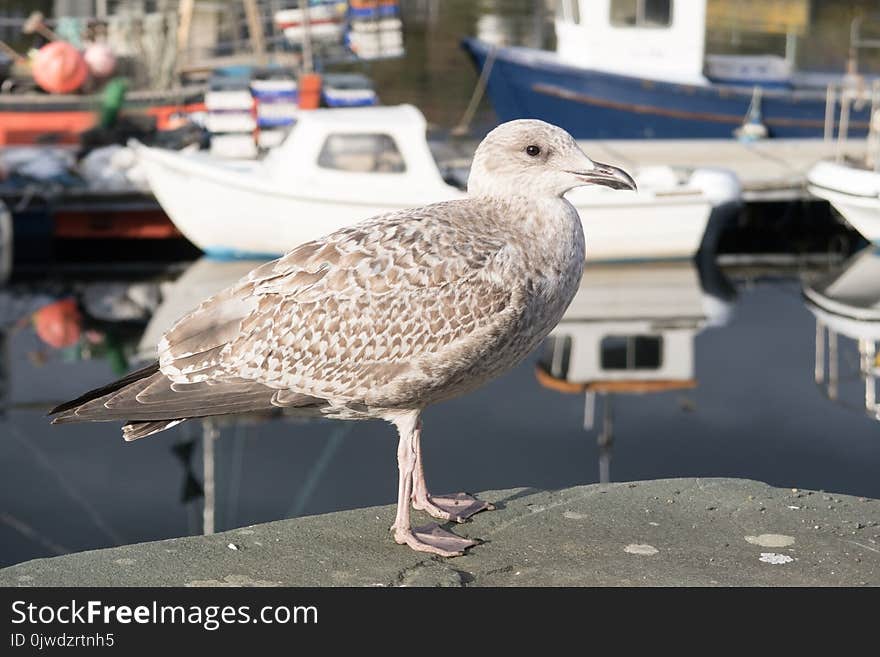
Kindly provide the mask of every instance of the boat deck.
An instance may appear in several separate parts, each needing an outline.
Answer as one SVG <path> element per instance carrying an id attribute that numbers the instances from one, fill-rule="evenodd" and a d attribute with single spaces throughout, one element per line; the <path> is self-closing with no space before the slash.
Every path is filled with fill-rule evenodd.
<path id="1" fill-rule="evenodd" d="M 578 141 L 590 158 L 632 169 L 660 165 L 688 167 L 722 167 L 733 170 L 740 179 L 746 202 L 785 201 L 811 198 L 806 189 L 806 173 L 818 160 L 834 158 L 838 151 L 837 141 L 830 142 L 819 139 L 777 139 L 747 143 L 729 139 L 705 140 L 596 140 Z M 864 158 L 866 150 L 865 139 L 853 139 L 843 143 L 840 150 L 846 156 Z M 457 142 L 454 150 L 457 157 L 470 159 L 477 143 Z"/>

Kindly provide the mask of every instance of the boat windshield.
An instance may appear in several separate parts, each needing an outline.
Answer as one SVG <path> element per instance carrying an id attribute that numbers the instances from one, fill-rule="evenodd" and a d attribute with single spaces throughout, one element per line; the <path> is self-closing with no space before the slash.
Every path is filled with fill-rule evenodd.
<path id="1" fill-rule="evenodd" d="M 610 12 L 610 21 L 612 25 L 632 27 L 668 27 L 671 22 L 672 0 L 611 0 Z"/>
<path id="2" fill-rule="evenodd" d="M 406 169 L 404 159 L 391 135 L 379 133 L 363 133 L 361 134 L 333 134 L 328 136 L 318 157 L 318 167 L 356 173 L 403 173 Z"/>

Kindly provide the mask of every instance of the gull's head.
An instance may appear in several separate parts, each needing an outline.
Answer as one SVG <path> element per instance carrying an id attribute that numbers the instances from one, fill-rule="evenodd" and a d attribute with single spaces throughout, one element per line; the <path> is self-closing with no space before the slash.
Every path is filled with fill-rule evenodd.
<path id="1" fill-rule="evenodd" d="M 560 197 L 575 186 L 597 185 L 621 190 L 636 190 L 636 184 L 626 172 L 616 167 L 596 162 L 585 155 L 571 135 L 563 129 L 539 120 L 524 119 L 503 123 L 489 133 L 476 150 L 468 183 L 468 192 L 475 196 L 505 196 L 519 195 Z"/>

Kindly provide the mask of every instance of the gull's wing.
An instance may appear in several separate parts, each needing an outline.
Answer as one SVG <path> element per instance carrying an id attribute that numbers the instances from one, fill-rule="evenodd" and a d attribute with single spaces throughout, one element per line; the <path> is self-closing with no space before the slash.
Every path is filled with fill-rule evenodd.
<path id="1" fill-rule="evenodd" d="M 238 386 L 256 383 L 272 391 L 271 402 L 275 406 L 302 405 L 304 399 L 321 399 L 336 404 L 390 405 L 467 378 L 467 370 L 479 353 L 503 338 L 518 314 L 518 291 L 502 284 L 501 271 L 509 254 L 506 242 L 472 203 L 464 199 L 384 216 L 341 231 L 321 240 L 306 243 L 280 259 L 257 268 L 236 285 L 207 300 L 168 331 L 159 344 L 160 368 L 174 392 L 207 385 Z M 148 403 L 169 397 L 168 384 L 156 387 L 157 400 L 148 388 L 139 392 L 137 400 Z"/>

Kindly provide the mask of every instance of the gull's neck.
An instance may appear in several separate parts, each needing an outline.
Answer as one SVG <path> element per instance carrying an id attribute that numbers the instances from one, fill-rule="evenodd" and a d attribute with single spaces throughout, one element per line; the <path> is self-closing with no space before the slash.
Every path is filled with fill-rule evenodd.
<path id="1" fill-rule="evenodd" d="M 574 223 L 580 228 L 579 215 L 569 201 L 561 196 L 551 195 L 536 196 L 521 194 L 493 195 L 484 194 L 471 197 L 482 202 L 488 202 L 500 210 L 501 220 L 512 230 L 542 239 L 553 238 L 557 233 L 570 234 Z"/>

